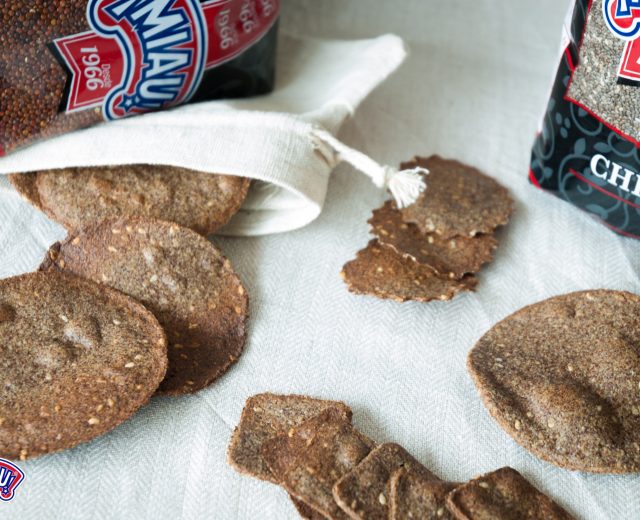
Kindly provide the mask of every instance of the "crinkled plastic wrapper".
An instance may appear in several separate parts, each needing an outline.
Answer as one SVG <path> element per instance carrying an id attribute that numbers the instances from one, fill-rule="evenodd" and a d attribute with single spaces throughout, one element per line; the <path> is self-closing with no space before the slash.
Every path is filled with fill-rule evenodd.
<path id="1" fill-rule="evenodd" d="M 101 122 L 169 108 L 185 103 L 225 98 L 254 96 L 271 92 L 274 82 L 279 0 L 64 0 L 3 0 L 0 6 L 0 156 L 37 141 Z"/>
<path id="2" fill-rule="evenodd" d="M 640 0 L 575 0 L 565 27 L 561 61 L 542 126 L 534 144 L 531 163 L 530 180 L 535 186 L 548 191 L 592 214 L 614 231 L 628 237 L 640 238 Z"/>

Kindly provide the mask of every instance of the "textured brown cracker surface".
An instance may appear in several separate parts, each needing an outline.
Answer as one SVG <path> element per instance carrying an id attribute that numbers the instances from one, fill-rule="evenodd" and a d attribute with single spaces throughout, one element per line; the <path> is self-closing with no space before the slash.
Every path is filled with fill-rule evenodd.
<path id="1" fill-rule="evenodd" d="M 42 205 L 49 216 L 70 230 L 77 230 L 93 222 L 116 217 L 145 217 L 171 221 L 205 235 L 212 233 L 225 224 L 240 208 L 248 192 L 249 180 L 238 177 L 211 174 L 170 166 L 126 165 L 122 166 L 86 168 L 72 168 L 54 171 L 38 172 L 36 184 Z"/>
<path id="2" fill-rule="evenodd" d="M 402 215 L 392 201 L 387 201 L 382 207 L 374 211 L 372 217 L 369 222 L 380 243 L 393 247 L 397 252 L 431 268 L 441 275 L 458 279 L 469 273 L 477 273 L 484 264 L 492 260 L 494 251 L 497 246 L 497 240 L 491 235 L 477 235 L 473 238 L 461 236 L 445 239 L 434 233 L 425 234 L 415 225 L 404 222 Z"/>
<path id="3" fill-rule="evenodd" d="M 90 226 L 76 233 L 71 233 L 64 242 L 51 248 L 41 268 L 69 272 L 115 288 L 143 303 L 157 318 L 166 331 L 169 342 L 169 369 L 159 391 L 166 394 L 181 394 L 194 392 L 207 386 L 223 375 L 240 356 L 244 348 L 248 315 L 248 295 L 230 263 L 215 246 L 197 233 L 172 223 L 145 219 L 114 219 Z"/>
<path id="4" fill-rule="evenodd" d="M 446 498 L 449 492 L 456 488 L 459 484 L 431 479 L 417 472 L 402 468 L 393 473 L 390 482 L 390 495 L 389 520 L 454 520 L 453 516 L 446 506 Z"/>
<path id="5" fill-rule="evenodd" d="M 333 494 L 336 501 L 353 519 L 372 520 L 385 520 L 389 517 L 390 483 L 391 474 L 396 470 L 403 467 L 408 468 L 430 479 L 435 480 L 440 480 L 434 475 L 402 447 L 394 443 L 386 443 L 378 446 L 352 470 L 341 478 L 335 485 L 333 489 Z"/>
<path id="6" fill-rule="evenodd" d="M 338 520 L 349 518 L 335 501 L 332 494 L 332 487 L 341 477 L 356 466 L 374 447 L 374 443 L 355 429 L 339 410 L 329 409 L 283 435 L 271 440 L 263 446 L 263 456 L 267 456 L 269 466 L 281 479 L 281 485 L 292 495 L 328 518 Z"/>
<path id="7" fill-rule="evenodd" d="M 23 174 L 12 174 L 7 176 L 8 180 L 16 190 L 23 198 L 37 209 L 42 210 L 42 205 L 36 182 L 37 178 L 37 174 L 33 173 L 25 173 Z"/>
<path id="8" fill-rule="evenodd" d="M 356 259 L 349 262 L 344 266 L 341 275 L 348 285 L 350 291 L 354 293 L 370 295 L 385 299 L 391 299 L 399 302 L 410 301 L 427 302 L 435 300 L 450 300 L 462 291 L 473 291 L 477 284 L 477 279 L 472 275 L 467 275 L 461 281 L 437 275 L 430 267 L 419 264 L 411 259 L 403 257 L 392 248 L 381 244 L 376 240 L 372 240 L 366 248 L 357 253 Z"/>
<path id="9" fill-rule="evenodd" d="M 261 454 L 262 445 L 270 439 L 287 432 L 292 428 L 319 414 L 329 408 L 339 409 L 347 420 L 351 418 L 351 410 L 343 403 L 296 395 L 281 395 L 265 393 L 250 397 L 245 404 L 239 424 L 233 433 L 228 452 L 229 463 L 240 472 L 267 481 L 278 482 L 268 467 Z"/>
<path id="10" fill-rule="evenodd" d="M 628 473 L 640 471 L 640 297 L 626 292 L 592 290 L 560 296 L 526 307 L 498 323 L 480 339 L 469 355 L 468 368 L 483 401 L 492 416 L 517 442 L 540 458 L 564 468 L 599 473 Z"/>
<path id="11" fill-rule="evenodd" d="M 533 486 L 516 471 L 510 468 L 504 468 L 475 479 L 466 484 L 460 486 L 450 493 L 447 500 L 447 506 L 457 520 L 572 520 L 571 516 L 556 503 Z"/>
<path id="12" fill-rule="evenodd" d="M 150 398 L 164 377 L 167 366 L 166 337 L 157 320 L 141 305 L 121 293 L 79 278 L 57 273 L 34 273 L 0 281 L 0 382 L 0 457 L 23 459 L 69 448 L 92 439 L 112 429 L 128 418 Z"/>
<path id="13" fill-rule="evenodd" d="M 513 201 L 507 189 L 495 180 L 476 169 L 456 161 L 444 159 L 438 156 L 426 158 L 417 157 L 413 161 L 401 165 L 403 169 L 419 167 L 427 168 L 430 172 L 426 178 L 427 188 L 415 203 L 401 210 L 405 222 L 416 224 L 423 233 L 436 233 L 446 239 L 458 236 L 474 236 L 480 233 L 491 233 L 498 227 L 507 223 L 513 210 Z"/>

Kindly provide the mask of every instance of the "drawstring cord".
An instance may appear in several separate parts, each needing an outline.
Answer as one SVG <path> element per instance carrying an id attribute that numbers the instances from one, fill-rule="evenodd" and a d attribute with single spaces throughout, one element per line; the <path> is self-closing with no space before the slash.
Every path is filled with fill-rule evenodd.
<path id="1" fill-rule="evenodd" d="M 426 169 L 419 167 L 411 169 L 403 170 L 379 164 L 368 156 L 344 144 L 328 131 L 318 126 L 314 126 L 311 135 L 315 149 L 334 167 L 343 162 L 347 162 L 355 168 L 370 177 L 376 186 L 382 189 L 388 189 L 399 208 L 404 208 L 416 202 L 420 195 L 426 188 L 424 177 L 430 172 Z"/>

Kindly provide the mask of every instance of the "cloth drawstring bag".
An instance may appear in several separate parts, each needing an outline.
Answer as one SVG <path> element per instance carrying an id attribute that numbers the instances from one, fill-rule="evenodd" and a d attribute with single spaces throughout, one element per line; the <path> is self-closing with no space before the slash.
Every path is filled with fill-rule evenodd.
<path id="1" fill-rule="evenodd" d="M 220 233 L 233 236 L 252 236 L 283 232 L 303 227 L 319 216 L 325 201 L 330 174 L 340 162 L 346 162 L 368 175 L 379 188 L 388 188 L 400 207 L 412 203 L 424 188 L 423 170 L 399 171 L 392 167 L 380 165 L 372 159 L 340 142 L 336 137 L 341 127 L 369 94 L 401 65 L 406 56 L 405 46 L 399 36 L 385 35 L 374 39 L 350 41 L 327 41 L 282 35 L 279 43 L 278 60 L 278 79 L 275 91 L 271 95 L 239 100 L 204 102 L 100 125 L 39 143 L 0 159 L 0 174 L 4 174 L 81 166 L 102 166 L 120 164 L 158 164 L 189 168 L 200 171 L 249 177 L 256 180 L 242 209 Z M 11 189 L 6 180 L 0 175 L 0 189 Z M 19 204 L 17 197 L 5 197 L 9 204 Z"/>

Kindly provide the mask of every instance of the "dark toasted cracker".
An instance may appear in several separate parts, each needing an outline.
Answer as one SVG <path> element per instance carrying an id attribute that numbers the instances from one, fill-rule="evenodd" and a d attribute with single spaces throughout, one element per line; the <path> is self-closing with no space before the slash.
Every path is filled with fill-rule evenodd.
<path id="1" fill-rule="evenodd" d="M 447 160 L 437 156 L 426 158 L 417 157 L 412 161 L 402 165 L 402 170 L 418 167 L 427 168 L 430 172 L 426 179 L 427 188 L 415 203 L 401 210 L 405 222 L 416 224 L 423 233 L 436 233 L 446 239 L 458 236 L 474 236 L 480 233 L 488 234 L 493 232 L 496 228 L 507 223 L 513 211 L 513 201 L 507 189 L 491 178 L 474 168 L 452 160 Z"/>
<path id="2" fill-rule="evenodd" d="M 277 435 L 266 440 L 262 445 L 260 451 L 262 459 L 268 468 L 276 483 L 282 483 L 285 474 L 296 462 L 300 454 L 312 440 L 321 426 L 328 422 L 345 421 L 350 422 L 352 417 L 352 411 L 341 406 L 331 406 L 332 401 L 324 401 L 328 406 L 292 427 L 282 431 Z"/>
<path id="3" fill-rule="evenodd" d="M 447 500 L 447 506 L 457 520 L 462 520 L 565 520 L 569 520 L 573 517 L 552 500 L 538 490 L 514 469 L 506 467 L 480 477 L 458 487 L 449 494 Z"/>
<path id="4" fill-rule="evenodd" d="M 387 201 L 382 207 L 374 211 L 372 217 L 369 222 L 380 243 L 394 248 L 397 252 L 414 260 L 419 263 L 432 267 L 438 274 L 455 278 L 460 278 L 466 274 L 478 272 L 484 264 L 492 260 L 494 251 L 497 246 L 497 241 L 493 236 L 484 234 L 471 237 L 460 236 L 448 239 L 444 239 L 435 233 L 425 234 L 415 225 L 404 222 L 402 215 L 393 201 Z"/>
<path id="5" fill-rule="evenodd" d="M 119 217 L 144 217 L 171 221 L 205 235 L 212 233 L 227 223 L 240 208 L 246 197 L 250 180 L 238 177 L 217 175 L 169 166 L 127 165 L 109 167 L 77 168 L 38 172 L 36 185 L 43 208 L 50 217 L 72 231 L 80 229 L 93 222 Z"/>
<path id="6" fill-rule="evenodd" d="M 239 425 L 235 428 L 228 451 L 228 461 L 238 472 L 275 483 L 279 482 L 270 471 L 261 454 L 261 449 L 264 443 L 270 439 L 285 433 L 294 427 L 330 408 L 339 410 L 346 420 L 350 420 L 352 413 L 348 406 L 341 402 L 316 399 L 304 396 L 292 395 L 279 395 L 268 393 L 264 393 L 249 398 L 244 407 Z"/>
<path id="7" fill-rule="evenodd" d="M 446 499 L 449 492 L 456 488 L 459 484 L 430 479 L 419 473 L 405 468 L 401 468 L 392 474 L 390 482 L 389 520 L 454 520 L 454 516 L 446 506 Z"/>
<path id="8" fill-rule="evenodd" d="M 36 208 L 42 211 L 43 209 L 36 183 L 37 175 L 36 173 L 25 173 L 21 174 L 11 174 L 7 176 L 8 179 L 11 184 L 24 199 Z"/>
<path id="9" fill-rule="evenodd" d="M 540 458 L 567 469 L 600 473 L 630 473 L 640 471 L 640 322 L 640 297 L 626 292 L 595 290 L 563 295 L 526 307 L 498 323 L 480 339 L 469 355 L 468 368 L 483 401 L 492 416 L 517 442 Z"/>
<path id="10" fill-rule="evenodd" d="M 399 445 L 394 443 L 386 443 L 378 446 L 353 469 L 342 477 L 333 487 L 333 496 L 337 503 L 352 519 L 361 520 L 387 520 L 389 513 L 389 500 L 390 494 L 389 481 L 392 473 L 399 468 L 405 468 L 413 470 L 427 479 L 440 480 L 431 472 Z"/>
<path id="11" fill-rule="evenodd" d="M 263 445 L 262 454 L 273 473 L 281 479 L 281 484 L 289 493 L 329 519 L 340 520 L 348 518 L 333 499 L 332 487 L 342 476 L 355 467 L 370 451 L 374 446 L 374 442 L 357 431 L 336 409 L 329 409 L 285 434 L 268 441 Z"/>
<path id="12" fill-rule="evenodd" d="M 184 394 L 202 389 L 223 375 L 242 353 L 246 338 L 246 325 L 248 314 L 248 295 L 229 262 L 214 245 L 197 233 L 172 223 L 145 219 L 114 219 L 90 226 L 81 231 L 69 235 L 65 241 L 52 247 L 40 269 L 59 270 L 75 274 L 115 288 L 135 298 L 153 312 L 166 331 L 169 341 L 169 370 L 158 392 L 165 394 Z"/>
<path id="13" fill-rule="evenodd" d="M 97 437 L 114 428 L 127 419 L 151 397 L 163 378 L 167 367 L 166 337 L 160 325 L 150 312 L 132 299 L 116 291 L 79 278 L 57 273 L 33 273 L 0 281 L 0 348 L 2 352 L 0 363 L 0 458 L 24 459 L 69 448 Z"/>
<path id="14" fill-rule="evenodd" d="M 316 511 L 305 503 L 299 500 L 294 497 L 290 496 L 292 502 L 297 511 L 303 519 L 310 520 L 326 520 L 327 517 Z"/>
<path id="15" fill-rule="evenodd" d="M 404 258 L 392 248 L 382 245 L 376 240 L 372 240 L 365 249 L 358 252 L 356 259 L 346 264 L 341 274 L 343 278 L 347 283 L 351 292 L 375 296 L 402 302 L 411 300 L 421 302 L 427 302 L 435 300 L 450 300 L 462 291 L 474 291 L 478 280 L 472 275 L 466 275 L 460 280 L 455 280 L 437 275 L 430 267 L 422 265 L 408 258 Z"/>

